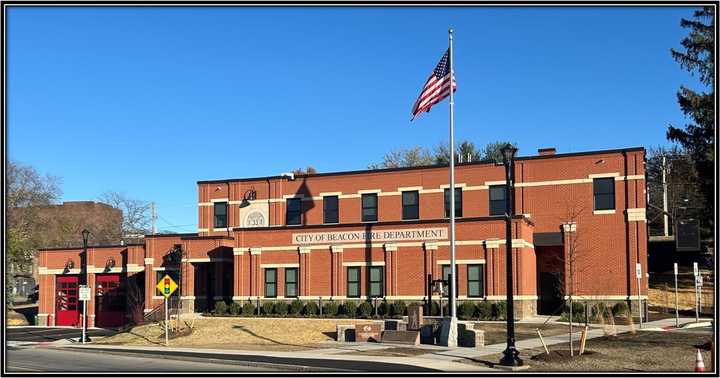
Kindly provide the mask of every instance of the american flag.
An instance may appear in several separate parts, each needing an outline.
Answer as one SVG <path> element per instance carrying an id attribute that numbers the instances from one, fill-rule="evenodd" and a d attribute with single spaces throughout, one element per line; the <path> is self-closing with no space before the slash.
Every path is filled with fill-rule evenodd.
<path id="1" fill-rule="evenodd" d="M 435 68 L 432 74 L 430 75 L 412 109 L 412 121 L 419 115 L 424 112 L 428 112 L 432 106 L 449 96 L 450 92 L 450 67 L 449 48 L 443 56 Z M 456 91 L 457 85 L 454 76 L 452 82 L 453 91 Z"/>

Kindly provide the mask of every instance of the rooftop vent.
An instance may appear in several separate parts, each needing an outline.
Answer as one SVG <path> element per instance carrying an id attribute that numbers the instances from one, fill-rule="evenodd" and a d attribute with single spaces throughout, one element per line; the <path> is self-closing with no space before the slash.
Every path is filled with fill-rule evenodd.
<path id="1" fill-rule="evenodd" d="M 538 154 L 541 156 L 551 155 L 555 155 L 556 151 L 556 148 L 552 147 L 548 148 L 542 148 L 538 149 Z"/>

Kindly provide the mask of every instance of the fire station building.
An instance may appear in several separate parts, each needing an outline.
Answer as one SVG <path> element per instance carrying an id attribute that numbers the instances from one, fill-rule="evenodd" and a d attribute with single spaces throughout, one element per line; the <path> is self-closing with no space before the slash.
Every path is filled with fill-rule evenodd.
<path id="1" fill-rule="evenodd" d="M 448 166 L 419 167 L 202 181 L 198 185 L 198 233 L 145 235 L 144 244 L 44 250 L 39 252 L 39 325 L 79 325 L 82 305 L 78 300 L 78 286 L 85 283 L 94 290 L 88 305 L 88 324 L 101 327 L 119 326 L 162 305 L 163 298 L 154 286 L 167 273 L 179 283 L 178 298 L 183 312 L 200 312 L 212 309 L 215 301 L 273 301 L 294 299 L 348 301 L 379 297 L 389 301 L 421 302 L 429 296 L 428 281 L 448 277 L 450 271 Z M 580 300 L 616 302 L 647 298 L 647 237 L 645 215 L 645 152 L 642 147 L 589 152 L 556 154 L 554 149 L 541 149 L 537 155 L 516 158 L 511 247 L 505 243 L 505 169 L 501 164 L 472 162 L 456 165 L 456 251 L 458 300 L 503 301 L 506 293 L 505 248 L 512 248 L 515 310 L 518 317 L 554 312 L 568 294 Z M 638 262 L 643 270 L 639 288 L 635 277 Z"/>

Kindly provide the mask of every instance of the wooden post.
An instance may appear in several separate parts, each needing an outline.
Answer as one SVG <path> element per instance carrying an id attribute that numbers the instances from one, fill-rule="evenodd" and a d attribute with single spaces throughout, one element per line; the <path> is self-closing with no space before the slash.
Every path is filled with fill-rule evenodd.
<path id="1" fill-rule="evenodd" d="M 586 325 L 582 331 L 581 335 L 580 344 L 580 348 L 579 353 L 581 356 L 584 352 L 588 329 L 589 327 Z"/>
<path id="2" fill-rule="evenodd" d="M 549 354 L 549 351 L 546 345 L 542 336 L 539 328 L 536 328 L 536 331 L 543 346 L 546 352 L 546 354 Z"/>

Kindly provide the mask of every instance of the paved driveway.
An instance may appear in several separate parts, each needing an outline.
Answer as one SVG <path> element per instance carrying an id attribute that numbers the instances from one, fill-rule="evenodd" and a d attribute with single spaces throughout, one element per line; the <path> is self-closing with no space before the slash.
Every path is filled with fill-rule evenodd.
<path id="1" fill-rule="evenodd" d="M 40 342 L 51 342 L 71 338 L 80 338 L 82 334 L 82 328 L 48 327 L 8 327 L 6 330 L 6 340 L 11 341 Z M 97 328 L 90 328 L 87 333 L 91 338 L 95 336 L 110 336 L 118 333 L 113 330 Z"/>

